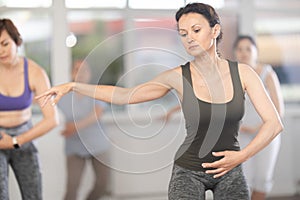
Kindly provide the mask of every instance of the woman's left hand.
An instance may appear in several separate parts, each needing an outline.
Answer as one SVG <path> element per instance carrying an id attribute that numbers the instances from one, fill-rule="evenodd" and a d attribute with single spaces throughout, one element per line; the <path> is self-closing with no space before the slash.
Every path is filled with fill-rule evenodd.
<path id="1" fill-rule="evenodd" d="M 69 83 L 67 83 L 56 86 L 54 86 L 47 91 L 42 94 L 39 95 L 34 98 L 37 100 L 38 100 L 42 99 L 41 106 L 42 107 L 44 107 L 50 101 L 53 106 L 57 104 L 58 102 L 62 97 L 63 96 L 72 90 L 73 84 L 72 82 Z M 50 99 L 53 97 L 54 97 L 54 99 Z"/>
<path id="2" fill-rule="evenodd" d="M 0 145 L 0 149 L 13 149 L 12 137 L 9 135 L 2 131 L 0 133 L 1 134 Z"/>
<path id="3" fill-rule="evenodd" d="M 215 179 L 224 175 L 235 167 L 243 162 L 243 158 L 240 151 L 223 151 L 221 152 L 212 152 L 213 156 L 218 157 L 223 157 L 221 159 L 211 163 L 204 163 L 203 162 L 202 167 L 207 168 L 213 168 L 215 169 L 206 170 L 205 172 L 208 174 L 215 174 L 214 177 Z"/>

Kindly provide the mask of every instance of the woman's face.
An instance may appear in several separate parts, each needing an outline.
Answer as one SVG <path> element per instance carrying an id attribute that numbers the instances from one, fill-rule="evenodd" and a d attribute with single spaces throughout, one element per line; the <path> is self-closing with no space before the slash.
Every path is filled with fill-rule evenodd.
<path id="1" fill-rule="evenodd" d="M 0 64 L 6 65 L 11 64 L 17 55 L 17 46 L 13 40 L 7 32 L 6 30 L 3 30 L 0 36 Z"/>
<path id="2" fill-rule="evenodd" d="M 214 26 L 216 27 L 211 28 L 207 19 L 200 14 L 196 13 L 189 13 L 187 14 L 182 15 L 178 22 L 178 30 L 183 44 L 186 50 L 190 55 L 195 56 L 199 55 L 205 51 L 207 51 L 213 47 L 215 40 L 220 32 L 217 32 L 220 27 L 219 25 Z"/>
<path id="3" fill-rule="evenodd" d="M 236 47 L 235 50 L 235 55 L 238 62 L 244 63 L 252 66 L 253 65 L 256 63 L 258 54 L 257 49 L 251 42 L 249 39 L 243 39 L 238 42 Z"/>

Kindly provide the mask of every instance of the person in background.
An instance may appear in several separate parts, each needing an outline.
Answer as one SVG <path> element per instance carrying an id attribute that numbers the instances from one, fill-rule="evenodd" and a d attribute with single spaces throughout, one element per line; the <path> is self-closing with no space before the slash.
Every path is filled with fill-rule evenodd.
<path id="1" fill-rule="evenodd" d="M 280 133 L 283 128 L 280 118 L 274 106 L 270 100 L 259 78 L 252 68 L 245 64 L 234 62 L 221 58 L 216 50 L 222 36 L 222 30 L 219 17 L 214 8 L 207 4 L 199 3 L 191 3 L 179 9 L 175 15 L 179 35 L 186 50 L 193 58 L 184 64 L 163 72 L 150 81 L 144 83 L 131 88 L 106 85 L 96 85 L 73 82 L 62 84 L 52 88 L 37 98 L 45 98 L 43 104 L 50 101 L 54 105 L 66 94 L 72 91 L 103 101 L 115 104 L 134 104 L 149 101 L 160 98 L 167 94 L 170 90 L 174 89 L 182 103 L 182 108 L 185 119 L 186 137 L 176 153 L 168 193 L 169 200 L 205 200 L 205 190 L 213 190 L 214 200 L 249 200 L 249 190 L 242 169 L 241 164 L 264 148 Z M 237 139 L 240 124 L 244 111 L 244 95 L 245 91 L 251 98 L 252 102 L 263 120 L 263 124 L 256 136 L 247 147 L 240 149 Z"/>
<path id="2" fill-rule="evenodd" d="M 264 200 L 267 194 L 271 191 L 273 182 L 273 174 L 280 146 L 280 135 L 277 135 L 271 143 L 260 152 L 251 158 L 243 164 L 244 172 L 248 183 L 252 191 L 251 198 L 253 200 Z M 276 74 L 270 65 L 264 64 L 258 62 L 258 49 L 255 40 L 250 36 L 246 35 L 238 36 L 234 44 L 234 51 L 237 61 L 241 63 L 244 63 L 252 67 L 259 76 L 263 83 L 280 116 L 283 117 L 284 109 L 284 104 L 279 82 Z M 255 138 L 263 124 L 263 122 L 252 104 L 248 95 L 245 95 L 245 112 L 240 129 L 239 140 L 242 149 L 245 147 Z"/>
<path id="3" fill-rule="evenodd" d="M 33 140 L 47 133 L 58 124 L 58 118 L 56 108 L 47 103 L 41 110 L 43 117 L 39 122 L 33 125 L 31 121 L 32 116 L 31 107 L 34 101 L 33 96 L 39 95 L 50 88 L 50 82 L 44 70 L 36 63 L 32 60 L 18 55 L 18 48 L 22 43 L 22 38 L 16 27 L 10 19 L 0 19 L 0 200 L 9 200 L 8 177 L 9 166 L 11 166 L 17 180 L 23 200 L 42 200 L 42 181 L 39 163 L 38 153 Z"/>
<path id="4" fill-rule="evenodd" d="M 62 99 L 58 105 L 65 117 L 65 127 L 61 134 L 65 139 L 65 151 L 67 158 L 66 160 L 67 164 L 67 183 L 65 196 L 64 200 L 77 200 L 78 192 L 84 169 L 88 162 L 90 162 L 95 176 L 93 187 L 86 198 L 86 200 L 97 200 L 105 194 L 107 185 L 109 172 L 108 169 L 101 161 L 101 156 L 107 156 L 109 145 L 103 131 L 103 125 L 98 121 L 103 113 L 105 104 L 101 102 L 77 93 L 71 93 L 62 98 Z M 89 83 L 91 76 L 91 70 L 87 62 L 83 60 L 77 60 L 73 63 L 71 76 L 73 81 L 84 83 Z"/>

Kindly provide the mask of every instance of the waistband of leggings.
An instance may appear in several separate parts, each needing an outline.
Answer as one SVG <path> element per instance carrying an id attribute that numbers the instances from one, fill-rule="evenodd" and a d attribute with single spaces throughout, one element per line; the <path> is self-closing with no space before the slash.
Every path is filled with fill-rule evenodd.
<path id="1" fill-rule="evenodd" d="M 21 127 L 30 123 L 30 121 L 27 121 L 23 123 L 12 127 L 6 127 L 0 126 L 0 129 L 10 130 L 17 129 Z"/>

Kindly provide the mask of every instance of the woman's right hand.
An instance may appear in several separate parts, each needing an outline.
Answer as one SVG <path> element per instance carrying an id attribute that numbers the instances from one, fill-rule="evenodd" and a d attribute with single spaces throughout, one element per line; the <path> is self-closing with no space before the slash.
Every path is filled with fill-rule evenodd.
<path id="1" fill-rule="evenodd" d="M 40 95 L 36 96 L 35 99 L 37 99 L 42 107 L 44 106 L 50 101 L 52 106 L 56 105 L 61 98 L 63 96 L 69 92 L 73 89 L 75 83 L 74 82 L 71 82 L 67 83 L 56 86 L 53 87 L 48 90 Z M 53 99 L 51 98 L 54 97 Z"/>
<path id="2" fill-rule="evenodd" d="M 0 142 L 0 149 L 12 149 L 14 148 L 12 140 L 12 137 L 6 133 L 2 131 L 0 133 L 1 137 Z"/>

